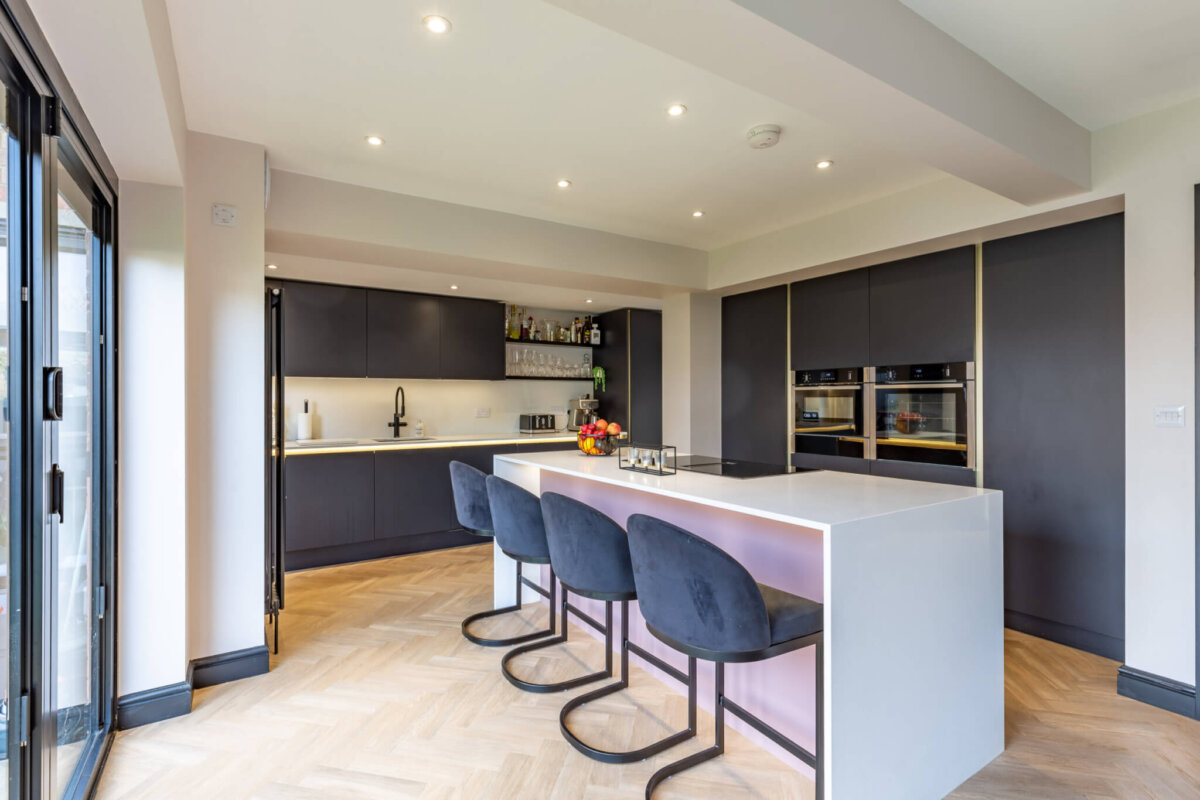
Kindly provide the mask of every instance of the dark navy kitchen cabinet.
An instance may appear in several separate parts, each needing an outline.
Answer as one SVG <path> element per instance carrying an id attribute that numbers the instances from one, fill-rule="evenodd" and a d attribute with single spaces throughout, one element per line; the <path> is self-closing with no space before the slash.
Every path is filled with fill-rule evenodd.
<path id="1" fill-rule="evenodd" d="M 449 464 L 455 453 L 453 448 L 380 451 L 375 452 L 374 485 L 374 539 L 381 539 L 447 531 L 458 527 L 454 512 L 453 497 L 449 474 Z"/>
<path id="2" fill-rule="evenodd" d="M 975 343 L 975 246 L 966 246 L 954 249 L 875 266 L 869 269 L 869 359 L 872 366 L 899 365 L 974 361 Z M 856 366 L 835 364 L 822 366 Z"/>
<path id="3" fill-rule="evenodd" d="M 600 404 L 599 414 L 602 418 L 619 423 L 630 436 L 631 440 L 646 444 L 660 444 L 662 439 L 662 314 L 658 311 L 625 308 L 605 313 L 596 318 L 602 331 L 601 345 L 594 350 L 595 363 L 606 370 L 606 385 L 604 390 L 595 392 Z"/>
<path id="4" fill-rule="evenodd" d="M 371 452 L 291 456 L 286 459 L 285 500 L 285 548 L 288 552 L 349 545 L 371 539 L 373 535 L 374 495 L 374 458 Z"/>
<path id="5" fill-rule="evenodd" d="M 788 459 L 788 396 L 786 378 L 788 371 L 787 346 L 787 285 L 724 297 L 722 301 L 722 366 L 721 387 L 722 409 L 722 457 L 786 466 Z"/>
<path id="6" fill-rule="evenodd" d="M 791 349 L 793 370 L 834 369 L 871 366 L 868 323 L 870 299 L 869 269 L 857 269 L 791 284 Z"/>
<path id="7" fill-rule="evenodd" d="M 507 321 L 503 304 L 494 301 L 465 298 L 441 297 L 440 324 L 440 365 L 438 377 L 449 379 L 503 380 L 505 376 L 505 349 L 504 340 Z"/>
<path id="8" fill-rule="evenodd" d="M 366 373 L 368 377 L 385 378 L 431 379 L 440 377 L 441 297 L 431 295 L 375 290 L 368 290 L 366 294 Z"/>
<path id="9" fill-rule="evenodd" d="M 366 289 L 322 284 L 286 282 L 283 291 L 284 328 L 284 374 L 288 376 L 333 377 L 362 377 L 366 376 Z"/>

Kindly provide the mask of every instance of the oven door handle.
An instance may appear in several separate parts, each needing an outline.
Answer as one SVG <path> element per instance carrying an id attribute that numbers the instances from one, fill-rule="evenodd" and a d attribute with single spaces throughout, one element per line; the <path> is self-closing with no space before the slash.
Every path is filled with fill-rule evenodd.
<path id="1" fill-rule="evenodd" d="M 821 385 L 798 385 L 794 386 L 795 391 L 814 391 L 843 390 L 848 389 L 856 391 L 861 391 L 863 387 L 862 384 L 823 384 Z"/>
<path id="2" fill-rule="evenodd" d="M 964 384 L 960 382 L 950 383 L 942 383 L 931 382 L 927 383 L 876 383 L 876 391 L 888 389 L 964 389 Z"/>

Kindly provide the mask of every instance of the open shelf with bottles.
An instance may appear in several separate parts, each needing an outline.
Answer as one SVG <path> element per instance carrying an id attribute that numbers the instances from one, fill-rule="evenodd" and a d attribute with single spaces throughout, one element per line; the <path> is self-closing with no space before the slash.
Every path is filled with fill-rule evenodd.
<path id="1" fill-rule="evenodd" d="M 508 345 L 549 346 L 555 347 L 592 348 L 597 346 L 589 343 L 576 343 L 568 342 L 546 341 L 511 339 L 506 339 L 505 342 Z"/>
<path id="2" fill-rule="evenodd" d="M 506 307 L 505 343 L 528 345 L 592 348 L 600 343 L 592 341 L 593 333 L 598 341 L 600 334 L 599 328 L 593 329 L 599 318 L 590 312 L 558 309 L 532 308 L 509 303 Z"/>

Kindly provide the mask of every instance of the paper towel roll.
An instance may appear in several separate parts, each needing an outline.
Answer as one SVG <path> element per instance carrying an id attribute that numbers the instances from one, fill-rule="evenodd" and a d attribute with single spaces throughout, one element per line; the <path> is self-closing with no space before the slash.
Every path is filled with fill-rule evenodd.
<path id="1" fill-rule="evenodd" d="M 312 439 L 313 421 L 313 412 L 299 412 L 297 422 L 297 440 L 303 441 Z"/>

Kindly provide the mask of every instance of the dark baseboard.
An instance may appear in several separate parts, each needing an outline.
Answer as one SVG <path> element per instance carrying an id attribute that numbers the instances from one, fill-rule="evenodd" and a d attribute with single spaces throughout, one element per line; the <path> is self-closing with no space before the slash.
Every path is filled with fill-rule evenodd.
<path id="1" fill-rule="evenodd" d="M 1117 694 L 1191 718 L 1196 718 L 1198 709 L 1196 703 L 1196 687 L 1167 678 L 1123 665 L 1118 669 Z"/>
<path id="2" fill-rule="evenodd" d="M 1124 640 L 1015 611 L 1005 609 L 1005 626 L 1014 630 L 1042 638 L 1117 661 L 1124 661 Z"/>
<path id="3" fill-rule="evenodd" d="M 117 730 L 124 730 L 187 714 L 191 711 L 192 687 L 186 682 L 178 683 L 133 693 L 119 697 L 117 703 L 116 724 Z"/>
<path id="4" fill-rule="evenodd" d="M 384 538 L 337 546 L 285 552 L 285 569 L 289 571 L 335 565 L 479 544 L 482 537 L 460 530 Z"/>
<path id="5" fill-rule="evenodd" d="M 265 645 L 194 659 L 189 663 L 187 675 L 189 683 L 193 689 L 199 689 L 258 675 L 267 673 L 269 669 L 269 649 Z"/>

